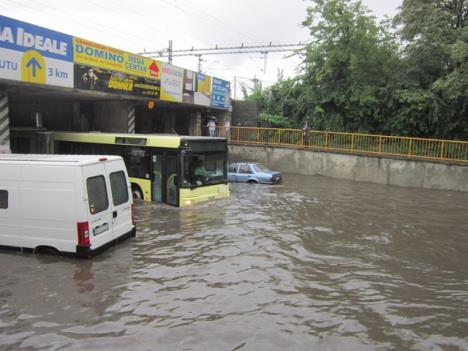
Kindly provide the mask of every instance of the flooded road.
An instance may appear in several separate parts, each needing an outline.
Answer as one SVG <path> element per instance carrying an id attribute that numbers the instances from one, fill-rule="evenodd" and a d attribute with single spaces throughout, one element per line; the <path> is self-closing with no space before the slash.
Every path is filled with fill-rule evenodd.
<path id="1" fill-rule="evenodd" d="M 451 192 L 393 187 L 316 177 L 285 174 L 282 186 L 231 184 L 231 199 L 183 210 L 139 203 L 137 210 L 138 228 L 137 237 L 115 246 L 89 261 L 0 251 L 0 350 L 381 350 L 468 350 L 468 194 Z"/>

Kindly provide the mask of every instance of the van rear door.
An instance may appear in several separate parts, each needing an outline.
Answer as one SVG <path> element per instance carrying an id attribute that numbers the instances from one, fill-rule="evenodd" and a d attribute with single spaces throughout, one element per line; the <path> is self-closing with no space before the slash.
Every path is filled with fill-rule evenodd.
<path id="1" fill-rule="evenodd" d="M 127 174 L 125 170 L 125 166 L 122 160 L 116 160 L 106 163 L 106 168 L 109 179 L 111 198 L 110 205 L 112 213 L 112 222 L 113 238 L 115 239 L 129 232 L 133 229 L 132 216 L 132 210 L 131 208 L 133 201 Z"/>
<path id="2" fill-rule="evenodd" d="M 90 164 L 83 167 L 83 171 L 86 193 L 88 201 L 87 203 L 88 209 L 87 207 L 89 222 L 89 234 L 91 249 L 93 250 L 113 240 L 112 215 L 112 210 L 110 194 L 109 190 L 110 186 L 105 167 L 103 163 L 99 164 Z"/>

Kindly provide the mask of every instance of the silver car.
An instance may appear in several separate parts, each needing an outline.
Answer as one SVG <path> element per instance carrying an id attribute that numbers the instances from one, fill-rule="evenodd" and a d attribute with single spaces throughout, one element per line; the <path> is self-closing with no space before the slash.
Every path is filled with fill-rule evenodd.
<path id="1" fill-rule="evenodd" d="M 270 170 L 261 164 L 260 163 L 244 162 L 240 162 L 238 163 L 233 163 L 229 164 L 228 171 L 228 180 L 231 182 L 244 182 L 251 183 L 272 184 L 276 184 L 282 182 L 282 176 L 280 172 Z"/>

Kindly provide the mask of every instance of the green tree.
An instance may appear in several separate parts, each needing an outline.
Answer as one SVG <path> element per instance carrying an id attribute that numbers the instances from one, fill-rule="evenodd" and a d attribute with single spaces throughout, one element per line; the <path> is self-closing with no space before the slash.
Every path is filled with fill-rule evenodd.
<path id="1" fill-rule="evenodd" d="M 301 124 L 303 113 L 303 106 L 301 106 L 300 99 L 303 89 L 301 83 L 296 79 L 290 79 L 284 80 L 281 78 L 277 83 L 265 90 L 264 95 L 264 114 L 261 119 L 269 122 L 272 126 L 293 128 L 297 127 Z"/>
<path id="2" fill-rule="evenodd" d="M 254 77 L 252 80 L 253 86 L 249 87 L 244 83 L 241 84 L 241 90 L 244 97 L 244 100 L 249 101 L 257 102 L 259 105 L 263 105 L 263 95 L 262 82 L 261 80 Z"/>
<path id="3" fill-rule="evenodd" d="M 307 105 L 306 114 L 312 116 L 311 128 L 332 130 L 378 132 L 393 111 L 393 93 L 399 85 L 399 71 L 398 47 L 387 27 L 377 23 L 360 1 L 340 0 L 313 0 L 314 5 L 308 8 L 308 15 L 303 24 L 310 30 L 311 39 L 307 47 L 304 65 L 303 81 L 305 94 L 302 98 Z"/>
<path id="4" fill-rule="evenodd" d="M 311 38 L 305 49 L 300 73 L 296 78 L 284 80 L 280 75 L 277 83 L 267 89 L 254 88 L 248 98 L 257 101 L 262 111 L 261 119 L 265 125 L 287 127 L 300 127 L 307 118 L 312 129 L 339 131 L 359 131 L 384 134 L 467 139 L 468 129 L 468 0 L 404 0 L 399 13 L 393 20 L 394 27 L 392 32 L 387 22 L 378 23 L 359 0 L 312 0 L 304 24 L 310 31 Z"/>
<path id="5" fill-rule="evenodd" d="M 412 120 L 417 118 L 420 129 L 416 132 L 420 135 L 443 137 L 458 137 L 465 138 L 468 131 L 468 64 L 468 0 L 404 0 L 400 12 L 395 18 L 395 23 L 399 31 L 404 47 L 407 83 L 406 90 L 401 96 L 413 95 L 425 100 L 425 108 L 421 108 L 419 115 L 416 110 L 411 116 Z M 400 113 L 394 116 L 398 119 L 405 119 L 404 114 L 408 107 L 404 99 L 398 101 L 401 105 Z"/>

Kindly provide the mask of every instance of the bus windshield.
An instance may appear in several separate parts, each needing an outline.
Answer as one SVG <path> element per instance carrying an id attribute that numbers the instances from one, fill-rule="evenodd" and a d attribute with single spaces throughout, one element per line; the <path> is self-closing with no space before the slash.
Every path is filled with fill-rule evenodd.
<path id="1" fill-rule="evenodd" d="M 194 154 L 189 154 L 183 158 L 183 178 L 181 184 L 182 187 L 193 187 L 198 186 L 219 184 L 227 182 L 226 163 L 226 153 L 192 153 Z"/>

